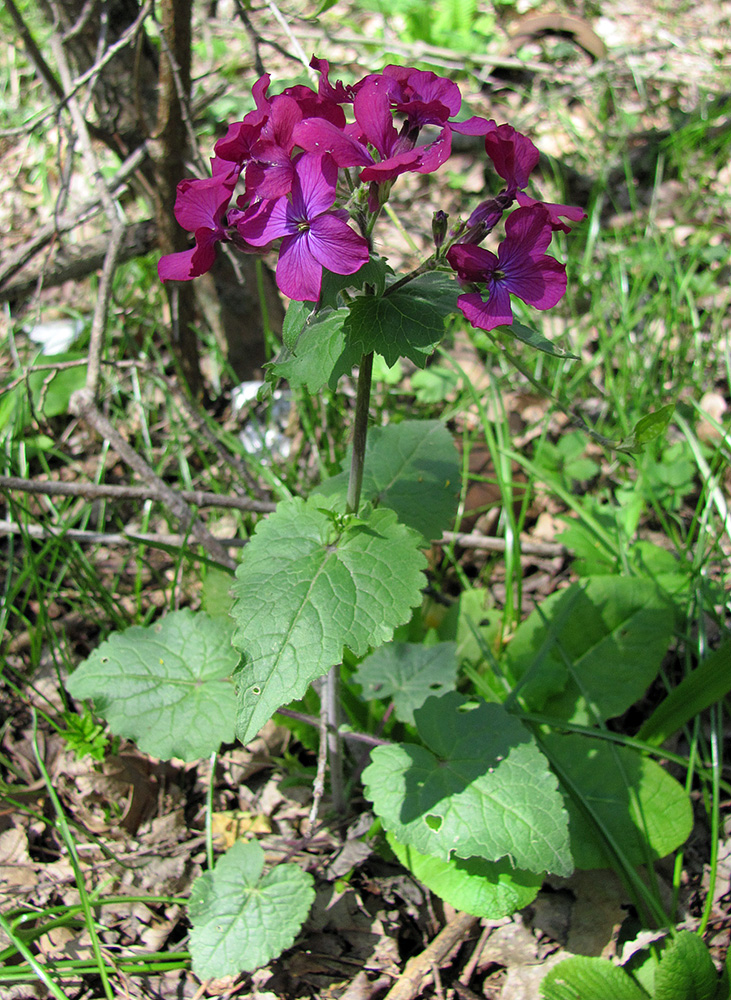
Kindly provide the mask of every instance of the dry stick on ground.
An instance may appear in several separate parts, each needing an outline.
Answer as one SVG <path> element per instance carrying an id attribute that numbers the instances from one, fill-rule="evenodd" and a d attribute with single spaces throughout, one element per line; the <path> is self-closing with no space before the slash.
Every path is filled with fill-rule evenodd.
<path id="1" fill-rule="evenodd" d="M 80 496 L 89 499 L 147 499 L 165 501 L 165 496 L 152 486 L 117 486 L 108 484 L 78 483 L 30 480 L 17 477 L 0 476 L 0 489 L 51 495 Z M 176 495 L 184 502 L 193 504 L 198 507 L 209 506 L 238 509 L 260 513 L 272 513 L 276 508 L 276 504 L 269 501 L 259 501 L 244 497 L 225 496 L 205 491 L 178 491 Z M 487 536 L 475 532 L 467 533 L 444 532 L 441 538 L 432 540 L 432 544 L 439 545 L 457 544 L 462 547 L 499 552 L 505 551 L 507 542 L 503 538 Z M 521 554 L 550 557 L 569 556 L 569 550 L 559 543 L 546 543 L 521 540 Z M 222 545 L 234 546 L 240 543 L 235 539 L 220 540 Z"/>
<path id="2" fill-rule="evenodd" d="M 129 444 L 98 409 L 94 399 L 86 388 L 75 392 L 71 397 L 70 410 L 95 429 L 102 437 L 107 439 L 117 453 L 148 485 L 168 508 L 180 521 L 184 533 L 190 532 L 214 560 L 232 569 L 236 567 L 236 561 L 231 558 L 223 545 L 210 534 L 196 518 L 189 505 L 157 475 L 145 461 Z"/>
<path id="3" fill-rule="evenodd" d="M 432 967 L 439 967 L 453 948 L 461 943 L 467 937 L 478 920 L 475 916 L 459 912 L 437 936 L 421 954 L 410 959 L 400 977 L 386 996 L 385 1000 L 413 1000 L 420 992 L 424 978 L 432 973 Z"/>
<path id="4" fill-rule="evenodd" d="M 122 500 L 127 499 L 154 500 L 163 500 L 162 496 L 149 486 L 122 486 L 107 484 L 47 481 L 43 482 L 8 476 L 0 476 L 0 489 L 21 491 L 52 496 L 63 496 L 82 497 L 89 500 L 102 499 Z M 276 509 L 276 503 L 254 500 L 246 497 L 228 496 L 200 490 L 184 490 L 177 492 L 181 499 L 187 503 L 200 507 L 206 506 L 235 509 L 260 513 L 271 513 Z"/>

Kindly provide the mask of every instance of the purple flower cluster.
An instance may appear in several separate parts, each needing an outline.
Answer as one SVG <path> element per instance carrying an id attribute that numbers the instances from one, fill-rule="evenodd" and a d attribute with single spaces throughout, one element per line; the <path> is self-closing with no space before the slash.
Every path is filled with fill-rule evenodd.
<path id="1" fill-rule="evenodd" d="M 556 304 L 566 289 L 565 267 L 545 253 L 555 229 L 569 231 L 564 219 L 575 221 L 585 216 L 581 209 L 538 202 L 525 193 L 530 174 L 538 162 L 538 151 L 531 141 L 510 126 L 476 116 L 461 122 L 454 121 L 462 106 L 458 85 L 433 73 L 394 65 L 366 76 L 352 86 L 330 82 L 328 61 L 313 58 L 311 65 L 320 75 L 318 90 L 296 85 L 270 98 L 268 74 L 253 86 L 255 109 L 233 125 L 215 145 L 210 177 L 180 181 L 174 211 L 180 224 L 196 236 L 192 249 L 162 257 L 157 268 L 162 280 L 188 280 L 209 270 L 215 259 L 217 242 L 229 242 L 244 252 L 263 252 L 280 240 L 276 279 L 281 292 L 293 300 L 318 301 L 324 269 L 342 275 L 354 274 L 369 260 L 371 230 L 396 178 L 406 172 L 431 173 L 450 157 L 453 133 L 484 136 L 486 152 L 506 186 L 500 195 L 483 203 L 445 239 L 441 236 L 438 251 L 463 281 L 484 288 L 461 295 L 457 303 L 470 323 L 487 330 L 512 321 L 510 293 L 542 310 Z M 519 206 L 506 218 L 506 236 L 495 254 L 478 246 L 516 200 Z M 429 126 L 429 141 L 419 141 Z"/>

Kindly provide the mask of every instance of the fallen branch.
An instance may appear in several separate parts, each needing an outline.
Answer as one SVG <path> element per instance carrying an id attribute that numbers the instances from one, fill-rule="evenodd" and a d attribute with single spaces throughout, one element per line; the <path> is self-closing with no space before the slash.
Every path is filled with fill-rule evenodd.
<path id="1" fill-rule="evenodd" d="M 438 968 L 444 962 L 450 951 L 467 937 L 478 920 L 476 916 L 459 912 L 443 929 L 421 954 L 415 956 L 408 961 L 402 974 L 386 996 L 384 1000 L 413 1000 L 421 991 L 422 982 L 427 975 L 432 975 L 432 968 Z"/>
<path id="2" fill-rule="evenodd" d="M 44 263 L 26 268 L 24 273 L 0 286 L 0 301 L 17 301 L 31 296 L 40 284 L 46 287 L 55 287 L 69 280 L 79 280 L 103 267 L 110 243 L 110 233 L 106 232 L 81 245 L 67 244 L 59 254 L 53 265 L 49 267 Z M 148 220 L 127 225 L 123 227 L 120 245 L 116 257 L 118 264 L 151 252 L 156 247 L 156 227 L 154 221 Z"/>
<path id="3" fill-rule="evenodd" d="M 225 547 L 206 530 L 205 526 L 198 521 L 194 512 L 186 502 L 158 476 L 139 454 L 135 451 L 96 406 L 93 393 L 89 387 L 74 392 L 70 399 L 70 410 L 107 440 L 123 461 L 127 463 L 180 521 L 184 533 L 190 532 L 214 560 L 229 568 L 234 568 L 237 564 L 228 554 Z"/>
<path id="4" fill-rule="evenodd" d="M 163 500 L 162 495 L 157 493 L 148 486 L 121 486 L 106 484 L 72 482 L 40 481 L 8 476 L 0 476 L 0 489 L 15 490 L 42 495 L 82 497 L 89 500 L 104 499 L 125 500 L 129 499 L 152 500 Z M 186 490 L 178 493 L 182 500 L 197 507 L 212 507 L 229 508 L 260 513 L 271 513 L 277 506 L 271 502 L 254 500 L 246 497 L 227 496 L 200 490 Z"/>

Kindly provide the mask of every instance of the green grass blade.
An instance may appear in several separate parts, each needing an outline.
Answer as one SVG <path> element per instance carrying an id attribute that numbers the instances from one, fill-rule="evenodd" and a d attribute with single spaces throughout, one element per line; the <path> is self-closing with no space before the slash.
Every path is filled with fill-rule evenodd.
<path id="1" fill-rule="evenodd" d="M 731 691 L 731 641 L 727 641 L 712 653 L 676 687 L 658 707 L 640 729 L 637 738 L 658 747 L 671 735 L 685 725 L 695 716 L 722 699 Z"/>

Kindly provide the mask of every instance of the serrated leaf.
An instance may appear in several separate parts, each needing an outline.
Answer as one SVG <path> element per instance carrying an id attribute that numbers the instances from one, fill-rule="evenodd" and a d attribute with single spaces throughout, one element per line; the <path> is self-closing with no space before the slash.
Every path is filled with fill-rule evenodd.
<path id="1" fill-rule="evenodd" d="M 440 421 L 406 421 L 381 428 L 371 428 L 368 434 L 362 490 L 362 498 L 377 507 L 388 507 L 396 512 L 400 521 L 420 532 L 427 544 L 447 530 L 455 517 L 460 489 L 460 469 L 459 460 L 452 436 Z M 344 472 L 321 484 L 320 491 L 326 496 L 345 495 L 349 472 Z M 343 466 L 349 468 L 349 456 Z"/>
<path id="2" fill-rule="evenodd" d="M 675 938 L 663 953 L 655 975 L 654 1000 L 715 1000 L 719 985 L 719 978 L 706 946 L 698 935 L 687 931 L 679 931 Z"/>
<path id="3" fill-rule="evenodd" d="M 550 734 L 543 739 L 543 746 L 565 787 L 565 803 L 568 811 L 572 851 L 576 867 L 586 869 L 609 867 L 612 862 L 593 823 L 572 795 L 571 790 L 587 803 L 603 829 L 607 831 L 633 865 L 644 864 L 649 858 L 663 858 L 682 844 L 691 833 L 693 818 L 689 799 L 683 787 L 658 764 L 631 748 L 619 746 L 578 734 Z"/>
<path id="4" fill-rule="evenodd" d="M 239 653 L 231 646 L 232 626 L 229 622 L 186 609 L 169 614 L 160 621 L 148 627 L 135 626 L 112 636 L 92 653 L 69 678 L 67 688 L 74 698 L 90 698 L 115 734 L 134 740 L 142 751 L 163 759 L 175 757 L 188 761 L 206 757 L 234 736 L 235 700 L 231 675 L 239 660 Z"/>
<path id="5" fill-rule="evenodd" d="M 428 697 L 447 693 L 456 687 L 457 670 L 456 643 L 447 642 L 428 647 L 422 644 L 402 643 L 390 643 L 382 646 L 369 656 L 360 664 L 353 677 L 354 681 L 361 686 L 364 698 L 393 698 L 396 717 L 403 721 L 414 725 L 414 710 L 420 708 Z"/>
<path id="6" fill-rule="evenodd" d="M 482 702 L 474 707 L 456 692 L 437 698 L 431 697 L 414 714 L 416 726 L 425 745 L 403 744 L 376 747 L 371 754 L 371 763 L 363 774 L 364 790 L 387 829 L 402 843 L 447 861 L 453 855 L 465 858 L 476 856 L 495 861 L 507 857 L 518 867 L 534 872 L 548 871 L 567 876 L 573 869 L 569 848 L 568 820 L 555 779 L 529 731 L 500 705 Z"/>
<path id="7" fill-rule="evenodd" d="M 673 635 L 674 615 L 666 594 L 651 580 L 611 575 L 591 577 L 549 597 L 519 627 L 506 652 L 506 668 L 520 683 L 519 691 L 529 708 L 560 719 L 582 724 L 590 724 L 618 716 L 639 699 L 656 676 Z"/>
<path id="8" fill-rule="evenodd" d="M 561 962 L 551 970 L 541 983 L 541 997 L 545 1000 L 648 1000 L 649 994 L 637 984 L 624 970 L 605 959 L 576 956 Z"/>
<path id="9" fill-rule="evenodd" d="M 409 619 L 412 608 L 420 602 L 426 561 L 419 549 L 419 535 L 397 521 L 395 514 L 386 508 L 374 512 L 339 533 L 328 511 L 336 509 L 339 503 L 316 494 L 305 501 L 298 498 L 279 504 L 274 514 L 259 524 L 253 537 L 245 549 L 232 591 L 235 598 L 232 614 L 237 626 L 233 644 L 245 654 L 245 662 L 235 678 L 238 690 L 237 733 L 246 744 L 282 704 L 302 697 L 309 683 L 341 660 L 344 646 L 358 656 L 392 638 L 394 628 Z"/>
<path id="10" fill-rule="evenodd" d="M 217 978 L 254 970 L 266 964 L 292 945 L 311 907 L 315 894 L 311 875 L 294 864 L 280 864 L 263 877 L 264 852 L 256 841 L 237 841 L 217 862 L 213 871 L 206 872 L 193 883 L 188 910 L 193 927 L 190 938 L 193 971 L 200 979 Z"/>
<path id="11" fill-rule="evenodd" d="M 381 296 L 361 296 L 352 305 L 344 329 L 351 349 L 361 355 L 374 351 L 382 355 L 390 367 L 399 357 L 406 356 L 419 367 L 424 367 L 426 360 L 444 335 L 444 319 L 455 311 L 460 290 L 455 278 L 439 273 L 431 272 L 415 279 L 395 292 Z"/>
<path id="12" fill-rule="evenodd" d="M 542 352 L 555 357 L 567 359 L 578 360 L 578 356 L 572 354 L 558 347 L 535 331 L 514 320 L 509 326 L 500 327 L 500 332 L 503 337 L 513 337 Z"/>
<path id="13" fill-rule="evenodd" d="M 544 876 L 517 869 L 506 859 L 494 862 L 475 857 L 467 859 L 453 857 L 448 861 L 429 855 L 424 855 L 414 849 L 398 842 L 392 834 L 388 832 L 387 841 L 401 863 L 432 892 L 460 911 L 484 918 L 497 919 L 515 912 L 532 902 L 542 885 Z"/>
<path id="14" fill-rule="evenodd" d="M 277 379 L 285 377 L 293 387 L 306 387 L 310 393 L 315 394 L 328 382 L 344 350 L 345 342 L 343 323 L 348 314 L 346 309 L 333 310 L 328 309 L 315 313 L 310 313 L 300 327 L 296 338 L 291 346 L 285 347 L 277 359 L 267 366 L 268 378 Z"/>

